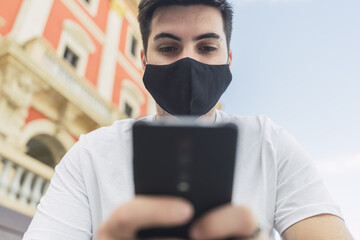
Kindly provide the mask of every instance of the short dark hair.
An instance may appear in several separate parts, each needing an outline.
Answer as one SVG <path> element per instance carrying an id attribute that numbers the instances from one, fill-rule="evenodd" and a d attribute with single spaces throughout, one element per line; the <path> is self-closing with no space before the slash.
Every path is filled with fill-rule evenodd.
<path id="1" fill-rule="evenodd" d="M 226 37 L 227 47 L 229 51 L 232 31 L 233 9 L 230 3 L 226 0 L 141 0 L 141 1 L 138 7 L 138 19 L 140 27 L 145 55 L 147 52 L 148 45 L 148 41 L 151 31 L 151 23 L 153 15 L 156 9 L 163 6 L 179 5 L 183 6 L 196 5 L 205 5 L 214 7 L 218 9 L 222 15 L 224 27 L 224 32 Z"/>

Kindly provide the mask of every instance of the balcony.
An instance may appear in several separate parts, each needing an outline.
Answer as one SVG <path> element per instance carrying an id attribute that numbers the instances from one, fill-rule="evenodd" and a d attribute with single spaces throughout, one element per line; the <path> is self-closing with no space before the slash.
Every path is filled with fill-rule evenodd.
<path id="1" fill-rule="evenodd" d="M 50 180 L 54 173 L 54 169 L 18 151 L 5 143 L 1 143 L 0 148 L 0 204 L 4 206 L 22 213 L 23 214 L 32 217 L 36 211 L 36 207 L 40 200 L 40 199 L 45 193 L 48 187 Z"/>
<path id="2" fill-rule="evenodd" d="M 44 39 L 34 39 L 22 46 L 7 38 L 0 38 L 0 239 L 4 240 L 21 239 L 23 234 L 35 213 L 37 205 L 47 189 L 54 172 L 53 168 L 26 154 L 30 148 L 28 142 L 32 139 L 43 140 L 48 143 L 53 138 L 54 142 L 50 149 L 54 152 L 54 159 L 56 164 L 63 154 L 76 140 L 80 134 L 86 133 L 102 126 L 111 124 L 114 120 L 125 118 L 125 114 L 121 113 L 115 105 L 103 99 L 86 79 L 81 77 L 62 59 L 56 55 L 54 50 Z M 35 125 L 29 126 L 32 122 L 27 118 L 31 108 L 41 115 L 41 119 L 37 124 L 36 134 L 28 130 Z M 42 132 L 45 128 L 49 129 L 46 135 Z"/>
<path id="3" fill-rule="evenodd" d="M 1 142 L 0 147 L 0 232 L 0 236 L 2 236 L 6 239 L 21 239 L 23 234 L 31 220 L 32 216 L 35 214 L 36 208 L 41 198 L 45 193 L 49 185 L 50 180 L 54 173 L 54 169 L 20 152 L 4 142 Z"/>

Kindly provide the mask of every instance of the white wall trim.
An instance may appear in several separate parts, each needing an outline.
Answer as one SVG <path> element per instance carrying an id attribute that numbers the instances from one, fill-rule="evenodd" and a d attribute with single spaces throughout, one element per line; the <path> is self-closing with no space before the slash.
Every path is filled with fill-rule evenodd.
<path id="1" fill-rule="evenodd" d="M 106 33 L 100 65 L 97 87 L 99 94 L 107 100 L 109 101 L 112 99 L 113 91 L 114 79 L 115 81 L 116 67 L 118 50 L 121 34 L 122 20 L 115 10 L 110 10 L 108 15 Z"/>
<path id="2" fill-rule="evenodd" d="M 141 48 L 141 39 L 134 31 L 131 25 L 129 25 L 127 30 L 126 41 L 125 52 L 128 57 L 133 61 L 136 66 L 140 68 L 142 63 L 141 62 L 140 54 Z M 137 41 L 137 45 L 135 50 L 135 54 L 134 56 L 131 52 L 131 48 L 132 40 L 133 36 Z"/>
<path id="3" fill-rule="evenodd" d="M 125 78 L 122 82 L 121 90 L 120 94 L 119 107 L 120 111 L 124 113 L 125 111 L 125 103 L 127 103 L 132 107 L 133 111 L 133 113 L 131 117 L 135 118 L 139 116 L 140 112 L 140 107 L 145 101 L 145 99 L 142 93 L 135 84 L 131 81 Z"/>
<path id="4" fill-rule="evenodd" d="M 9 36 L 19 43 L 22 44 L 31 39 L 40 36 L 42 36 L 53 4 L 53 0 L 49 0 L 45 1 L 41 0 L 24 0 L 21 6 L 13 27 L 11 32 Z"/>
<path id="5" fill-rule="evenodd" d="M 129 61 L 121 52 L 118 52 L 117 59 L 118 62 L 124 69 L 132 78 L 143 86 L 144 86 L 142 80 L 142 76 L 139 72 Z"/>
<path id="6" fill-rule="evenodd" d="M 96 16 L 98 12 L 99 0 L 91 0 L 90 3 L 85 2 L 85 0 L 79 0 L 80 4 L 89 12 L 92 17 Z"/>
<path id="7" fill-rule="evenodd" d="M 60 38 L 57 50 L 57 53 L 60 58 L 63 58 L 64 53 L 67 45 L 79 58 L 78 63 L 75 69 L 77 73 L 81 76 L 84 76 L 85 74 L 86 69 L 89 55 L 89 53 L 85 47 L 76 38 L 76 36 L 72 35 L 72 33 L 63 29 Z"/>
<path id="8" fill-rule="evenodd" d="M 130 26 L 135 30 L 136 34 L 136 35 L 140 36 L 140 32 L 139 25 L 137 18 L 131 13 L 133 12 L 127 11 L 126 10 L 125 17 L 129 23 Z"/>
<path id="9" fill-rule="evenodd" d="M 95 52 L 96 48 L 91 38 L 83 28 L 72 20 L 65 20 L 62 25 L 64 30 L 68 32 L 72 35 L 74 36 L 74 40 L 75 40 L 80 44 L 90 53 L 91 53 Z"/>
<path id="10" fill-rule="evenodd" d="M 98 42 L 102 44 L 104 41 L 105 36 L 101 29 L 95 23 L 74 0 L 62 0 L 63 3 L 72 13 L 87 29 L 94 36 Z"/>

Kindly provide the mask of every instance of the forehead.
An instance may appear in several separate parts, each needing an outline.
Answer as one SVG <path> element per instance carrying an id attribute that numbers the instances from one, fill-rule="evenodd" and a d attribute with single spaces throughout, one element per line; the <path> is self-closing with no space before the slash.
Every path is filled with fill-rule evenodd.
<path id="1" fill-rule="evenodd" d="M 166 6 L 157 8 L 154 13 L 151 24 L 151 33 L 154 34 L 165 31 L 166 32 L 177 32 L 185 31 L 189 33 L 192 32 L 215 32 L 220 35 L 224 34 L 224 27 L 222 16 L 219 10 L 214 7 L 209 6 L 205 5 L 193 5 L 185 6 L 174 5 L 170 6 Z"/>

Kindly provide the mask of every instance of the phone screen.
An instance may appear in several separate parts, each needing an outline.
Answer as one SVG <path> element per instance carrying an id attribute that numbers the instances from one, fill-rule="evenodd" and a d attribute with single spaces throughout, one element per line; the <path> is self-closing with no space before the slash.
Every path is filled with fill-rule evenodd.
<path id="1" fill-rule="evenodd" d="M 169 237 L 189 239 L 188 233 L 189 227 L 198 217 L 213 208 L 231 202 L 238 130 L 235 124 L 228 123 L 224 124 L 183 124 L 179 122 L 168 124 L 144 122 L 136 122 L 133 126 L 133 163 L 135 190 L 135 194 L 162 195 L 169 195 L 182 197 L 188 200 L 193 204 L 195 212 L 193 219 L 185 225 L 176 227 L 144 229 L 138 232 L 138 238 L 160 238 Z"/>

